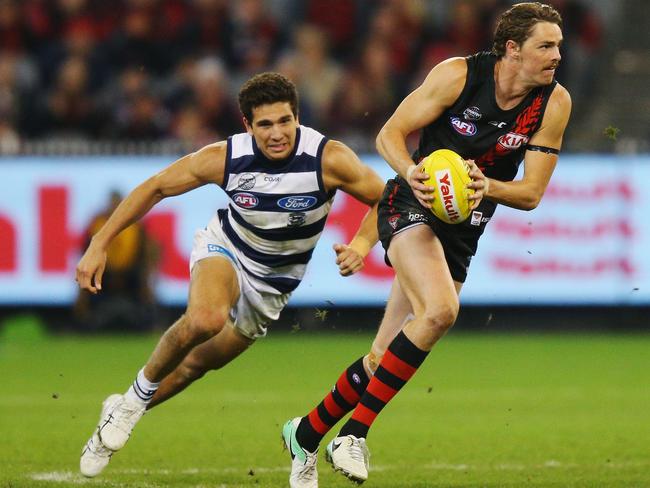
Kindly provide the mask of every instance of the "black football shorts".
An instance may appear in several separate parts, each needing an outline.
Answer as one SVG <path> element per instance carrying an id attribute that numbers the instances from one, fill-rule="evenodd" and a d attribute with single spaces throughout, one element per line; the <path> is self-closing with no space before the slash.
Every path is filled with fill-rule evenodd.
<path id="1" fill-rule="evenodd" d="M 486 224 L 479 218 L 477 223 L 472 224 L 469 219 L 459 224 L 448 224 L 435 217 L 431 210 L 422 206 L 415 197 L 408 183 L 398 176 L 388 181 L 378 207 L 378 228 L 379 238 L 385 251 L 385 262 L 391 266 L 387 253 L 393 236 L 415 225 L 428 225 L 441 242 L 443 247 L 446 261 L 453 279 L 458 282 L 465 282 L 470 262 L 477 249 L 478 241 Z"/>

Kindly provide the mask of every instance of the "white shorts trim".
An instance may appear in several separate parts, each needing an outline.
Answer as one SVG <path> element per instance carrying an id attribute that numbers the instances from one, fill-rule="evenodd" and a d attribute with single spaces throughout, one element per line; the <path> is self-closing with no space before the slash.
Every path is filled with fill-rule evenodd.
<path id="1" fill-rule="evenodd" d="M 392 236 L 395 236 L 403 232 L 404 231 L 412 228 L 419 225 L 426 225 L 426 222 L 414 222 L 416 223 L 410 224 L 408 225 L 395 232 L 393 232 Z"/>

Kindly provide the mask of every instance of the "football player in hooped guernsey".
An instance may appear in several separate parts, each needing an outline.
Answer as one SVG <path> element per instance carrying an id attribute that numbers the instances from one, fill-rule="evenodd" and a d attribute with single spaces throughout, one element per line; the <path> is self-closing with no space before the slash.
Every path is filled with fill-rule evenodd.
<path id="1" fill-rule="evenodd" d="M 362 163 L 348 147 L 298 123 L 296 89 L 290 81 L 277 73 L 263 73 L 248 80 L 240 91 L 239 102 L 247 132 L 207 146 L 178 160 L 134 189 L 124 200 L 94 237 L 78 264 L 76 278 L 80 287 L 95 293 L 100 291 L 108 244 L 118 233 L 143 216 L 160 200 L 212 183 L 221 186 L 230 199 L 228 206 L 217 213 L 205 229 L 197 231 L 190 259 L 191 280 L 187 310 L 164 334 L 148 360 L 125 393 L 111 395 L 103 403 L 99 422 L 81 453 L 80 470 L 86 477 L 96 476 L 106 467 L 113 453 L 123 447 L 136 424 L 147 409 L 168 399 L 211 370 L 223 367 L 265 334 L 267 323 L 276 319 L 302 278 L 315 246 L 323 230 L 336 190 L 340 189 L 370 207 L 356 235 L 349 244 L 335 244 L 334 249 L 340 274 L 347 276 L 361 270 L 364 258 L 377 240 L 377 207 L 384 185 L 378 175 Z"/>
<path id="2" fill-rule="evenodd" d="M 383 408 L 411 378 L 436 343 L 455 322 L 459 308 L 459 294 L 480 237 L 498 203 L 524 210 L 534 209 L 540 202 L 556 164 L 571 106 L 569 93 L 553 79 L 559 62 L 562 39 L 561 18 L 552 7 L 536 2 L 517 4 L 502 14 L 497 21 L 492 52 L 445 60 L 433 68 L 421 86 L 407 96 L 381 130 L 377 138 L 377 150 L 398 174 L 387 185 L 379 206 L 378 221 L 380 239 L 396 275 L 384 317 L 369 354 L 357 360 L 341 375 L 334 388 L 307 416 L 288 421 L 283 432 L 304 450 L 313 452 L 326 432 L 351 409 L 352 415 L 327 447 L 326 457 L 337 471 L 358 482 L 366 481 L 368 474 L 368 452 L 366 440 L 371 425 Z M 440 197 L 422 183 L 429 177 L 420 171 L 420 161 L 433 151 L 443 147 L 459 153 L 470 165 L 473 211 L 471 217 L 457 225 L 447 224 L 437 219 L 428 208 L 432 200 Z M 419 130 L 421 134 L 418 148 L 413 156 L 408 153 L 405 140 L 409 134 Z M 522 159 L 524 163 L 524 177 L 513 182 Z"/>

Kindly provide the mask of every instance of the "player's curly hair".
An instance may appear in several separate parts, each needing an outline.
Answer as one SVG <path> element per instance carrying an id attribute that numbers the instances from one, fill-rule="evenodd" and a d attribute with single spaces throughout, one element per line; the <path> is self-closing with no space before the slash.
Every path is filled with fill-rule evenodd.
<path id="1" fill-rule="evenodd" d="M 294 115 L 298 116 L 298 94 L 295 86 L 291 81 L 281 74 L 273 72 L 265 72 L 254 76 L 244 83 L 239 93 L 238 98 L 239 106 L 242 113 L 249 123 L 252 123 L 252 113 L 253 109 L 262 105 L 280 102 L 288 102 Z"/>
<path id="2" fill-rule="evenodd" d="M 518 3 L 500 15 L 495 28 L 492 52 L 499 57 L 504 56 L 506 51 L 505 45 L 508 40 L 512 40 L 521 45 L 530 37 L 532 30 L 537 23 L 542 22 L 548 22 L 557 24 L 561 29 L 562 25 L 562 19 L 560 14 L 552 6 L 536 2 L 527 2 L 523 3 Z"/>

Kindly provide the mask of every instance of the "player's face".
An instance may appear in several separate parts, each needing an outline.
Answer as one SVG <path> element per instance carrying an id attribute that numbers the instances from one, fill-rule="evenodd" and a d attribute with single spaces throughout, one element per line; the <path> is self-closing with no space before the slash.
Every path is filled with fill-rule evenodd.
<path id="1" fill-rule="evenodd" d="M 288 102 L 278 102 L 271 104 L 267 104 L 256 107 L 252 110 L 252 121 L 244 120 L 248 133 L 253 136 L 258 147 L 267 158 L 273 160 L 281 160 L 287 158 L 293 150 L 295 143 L 298 124 L 298 120 L 294 115 Z"/>
<path id="2" fill-rule="evenodd" d="M 521 46 L 519 52 L 521 67 L 521 75 L 528 82 L 533 85 L 546 85 L 552 82 L 555 74 L 555 70 L 561 60 L 560 47 L 563 39 L 560 27 L 556 24 L 548 22 L 539 22 L 534 26 L 530 36 Z"/>

